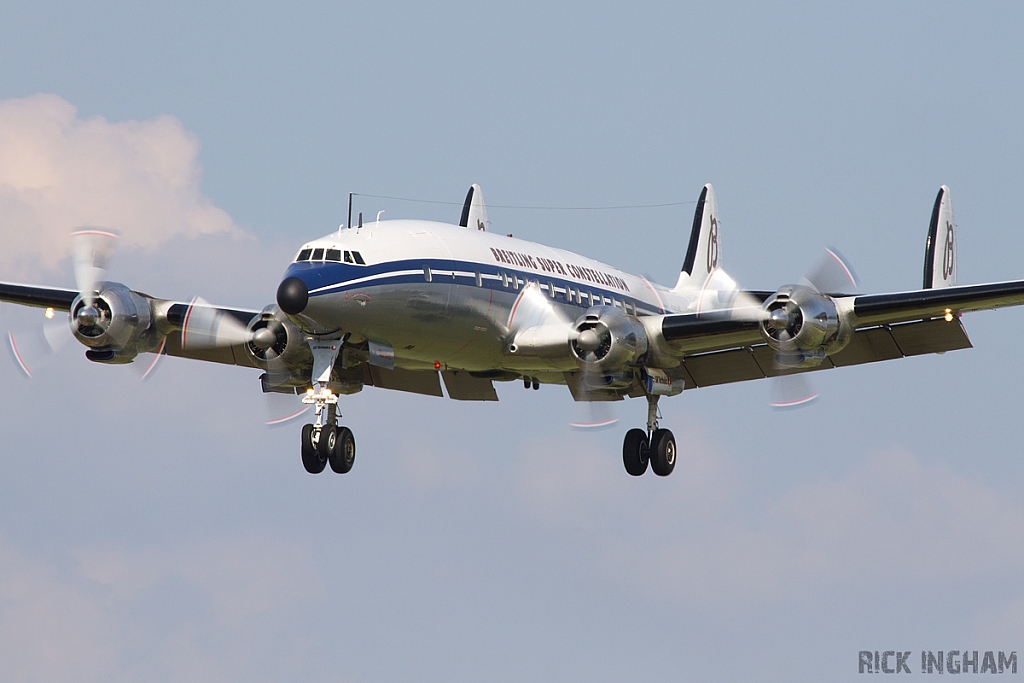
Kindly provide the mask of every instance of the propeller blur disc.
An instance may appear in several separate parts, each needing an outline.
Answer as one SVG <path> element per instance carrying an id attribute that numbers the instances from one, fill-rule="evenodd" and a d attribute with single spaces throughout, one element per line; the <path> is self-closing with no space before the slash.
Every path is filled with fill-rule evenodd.
<path id="1" fill-rule="evenodd" d="M 576 417 L 570 424 L 571 428 L 585 430 L 597 430 L 614 425 L 618 420 L 612 408 L 607 401 L 582 401 L 576 403 Z"/>
<path id="2" fill-rule="evenodd" d="M 264 393 L 265 415 L 265 425 L 272 428 L 285 425 L 301 417 L 309 411 L 311 406 L 301 403 L 299 397 L 293 394 L 285 394 L 273 392 Z"/>
<path id="3" fill-rule="evenodd" d="M 771 406 L 776 409 L 788 409 L 797 408 L 809 404 L 818 398 L 818 394 L 813 390 L 807 379 L 801 374 L 774 376 L 771 387 Z"/>
<path id="4" fill-rule="evenodd" d="M 218 348 L 243 344 L 251 340 L 253 335 L 243 324 L 222 310 L 213 306 L 197 296 L 192 301 L 185 315 L 181 336 L 183 348 Z"/>
<path id="5" fill-rule="evenodd" d="M 85 228 L 72 233 L 72 257 L 74 274 L 77 288 L 88 306 L 92 306 L 97 283 L 105 279 L 107 268 L 119 235 L 106 230 L 94 228 Z"/>
<path id="6" fill-rule="evenodd" d="M 820 293 L 853 293 L 858 287 L 858 281 L 852 269 L 845 259 L 835 250 L 826 248 L 813 269 L 803 280 Z"/>

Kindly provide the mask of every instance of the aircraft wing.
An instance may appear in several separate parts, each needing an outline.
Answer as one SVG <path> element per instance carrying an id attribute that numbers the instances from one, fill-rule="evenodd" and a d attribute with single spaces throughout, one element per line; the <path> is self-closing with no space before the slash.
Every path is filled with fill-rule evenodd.
<path id="1" fill-rule="evenodd" d="M 243 344 L 215 346 L 182 347 L 182 333 L 191 303 L 159 300 L 140 294 L 144 298 L 150 301 L 157 328 L 165 335 L 166 342 L 160 352 L 173 356 L 248 367 L 256 367 L 245 352 Z M 74 301 L 80 295 L 77 290 L 14 283 L 0 282 L 0 301 L 40 308 L 51 308 L 57 311 L 69 312 Z M 253 310 L 206 306 L 246 326 L 260 312 Z"/>
<path id="2" fill-rule="evenodd" d="M 863 325 L 892 323 L 934 317 L 942 317 L 948 311 L 955 315 L 964 312 L 1005 307 L 1024 304 L 1024 281 L 1019 280 L 986 284 L 947 287 L 888 294 L 865 295 L 854 297 L 854 312 L 859 323 Z"/>
<path id="3" fill-rule="evenodd" d="M 959 317 L 961 313 L 1024 304 L 1024 280 L 986 284 L 959 286 L 894 293 L 835 297 L 841 309 L 846 311 L 855 332 L 849 344 L 841 350 L 826 357 L 822 364 L 813 368 L 781 369 L 774 361 L 775 352 L 761 337 L 759 320 L 742 309 L 694 314 L 665 315 L 661 322 L 662 335 L 670 347 L 684 357 L 676 373 L 684 379 L 686 389 L 892 359 L 930 353 L 942 353 L 972 346 Z"/>
<path id="4" fill-rule="evenodd" d="M 22 305 L 45 308 L 52 308 L 56 310 L 69 311 L 72 303 L 78 295 L 78 291 L 48 287 L 0 282 L 0 301 L 5 301 Z"/>

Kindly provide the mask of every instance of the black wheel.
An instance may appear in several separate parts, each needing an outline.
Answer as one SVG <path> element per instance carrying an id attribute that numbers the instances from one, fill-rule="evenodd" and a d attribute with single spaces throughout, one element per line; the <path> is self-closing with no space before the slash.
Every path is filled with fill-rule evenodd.
<path id="1" fill-rule="evenodd" d="M 319 474 L 324 470 L 327 460 L 321 457 L 318 451 L 317 446 L 313 441 L 313 437 L 314 429 L 312 424 L 307 424 L 303 426 L 301 436 L 301 448 L 303 467 L 311 474 Z"/>
<path id="2" fill-rule="evenodd" d="M 325 424 L 321 429 L 320 436 L 317 447 L 320 458 L 326 463 L 329 459 L 336 446 L 337 440 L 337 430 L 335 426 L 330 424 Z"/>
<path id="3" fill-rule="evenodd" d="M 657 476 L 667 476 L 672 473 L 676 462 L 677 453 L 675 440 L 671 431 L 666 429 L 657 429 L 652 436 L 650 450 L 650 456 L 651 468 Z"/>
<path id="4" fill-rule="evenodd" d="M 640 476 L 646 472 L 648 465 L 649 448 L 646 433 L 639 429 L 630 429 L 625 436 L 623 446 L 623 460 L 626 471 L 633 476 Z"/>
<path id="5" fill-rule="evenodd" d="M 340 427 L 337 432 L 335 447 L 329 458 L 330 467 L 335 473 L 342 474 L 348 473 L 353 467 L 355 456 L 355 442 L 353 434 L 347 427 Z"/>

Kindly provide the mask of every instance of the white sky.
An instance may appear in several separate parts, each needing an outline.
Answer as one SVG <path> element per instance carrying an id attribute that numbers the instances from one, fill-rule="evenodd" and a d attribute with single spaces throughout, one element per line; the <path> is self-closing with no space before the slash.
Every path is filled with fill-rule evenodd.
<path id="1" fill-rule="evenodd" d="M 28 383 L 10 362 L 0 364 L 0 676 L 12 681 L 406 681 L 700 679 L 804 681 L 855 679 L 858 650 L 912 650 L 931 649 L 1024 650 L 1024 471 L 1019 444 L 1024 310 L 966 315 L 974 350 L 817 374 L 822 399 L 799 413 L 771 413 L 764 382 L 689 392 L 661 404 L 683 454 L 672 478 L 629 478 L 621 468 L 621 434 L 644 420 L 643 402 L 627 401 L 616 430 L 580 436 L 565 426 L 574 409 L 566 389 L 500 385 L 500 404 L 473 405 L 368 389 L 341 405 L 359 444 L 356 468 L 347 477 L 306 475 L 299 461 L 297 427 L 265 432 L 256 372 L 168 360 L 141 385 L 130 369 L 90 365 L 75 347 Z M 294 247 L 345 222 L 347 191 L 452 201 L 452 206 L 358 198 L 356 212 L 454 221 L 469 183 L 479 182 L 490 205 L 612 205 L 695 200 L 703 183 L 714 182 L 722 215 L 724 267 L 747 287 L 771 288 L 796 279 L 827 244 L 852 260 L 865 291 L 919 287 L 927 221 L 938 185 L 951 186 L 957 216 L 961 283 L 1024 277 L 1020 200 L 1024 183 L 1024 12 L 1018 4 L 882 3 L 834 6 L 688 5 L 366 4 L 360 7 L 42 2 L 0 6 L 0 278 L 71 285 L 62 236 L 78 223 L 114 224 L 126 238 L 111 274 L 152 295 L 256 307 L 268 304 Z M 671 284 L 681 263 L 693 209 L 689 206 L 628 212 L 551 212 L 489 208 L 494 230 L 569 248 Z M 2 330 L 32 328 L 40 314 L 2 306 Z"/>

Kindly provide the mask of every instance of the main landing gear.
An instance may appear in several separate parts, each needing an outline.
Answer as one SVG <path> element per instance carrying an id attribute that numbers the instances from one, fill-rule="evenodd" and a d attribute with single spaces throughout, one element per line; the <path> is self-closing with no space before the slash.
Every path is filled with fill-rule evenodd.
<path id="1" fill-rule="evenodd" d="M 645 473 L 649 463 L 654 473 L 659 476 L 668 476 L 673 471 L 676 461 L 676 443 L 671 430 L 658 428 L 657 407 L 659 395 L 648 395 L 649 406 L 646 432 L 640 429 L 631 429 L 626 433 L 623 445 L 623 460 L 626 471 L 633 476 L 639 476 Z"/>

